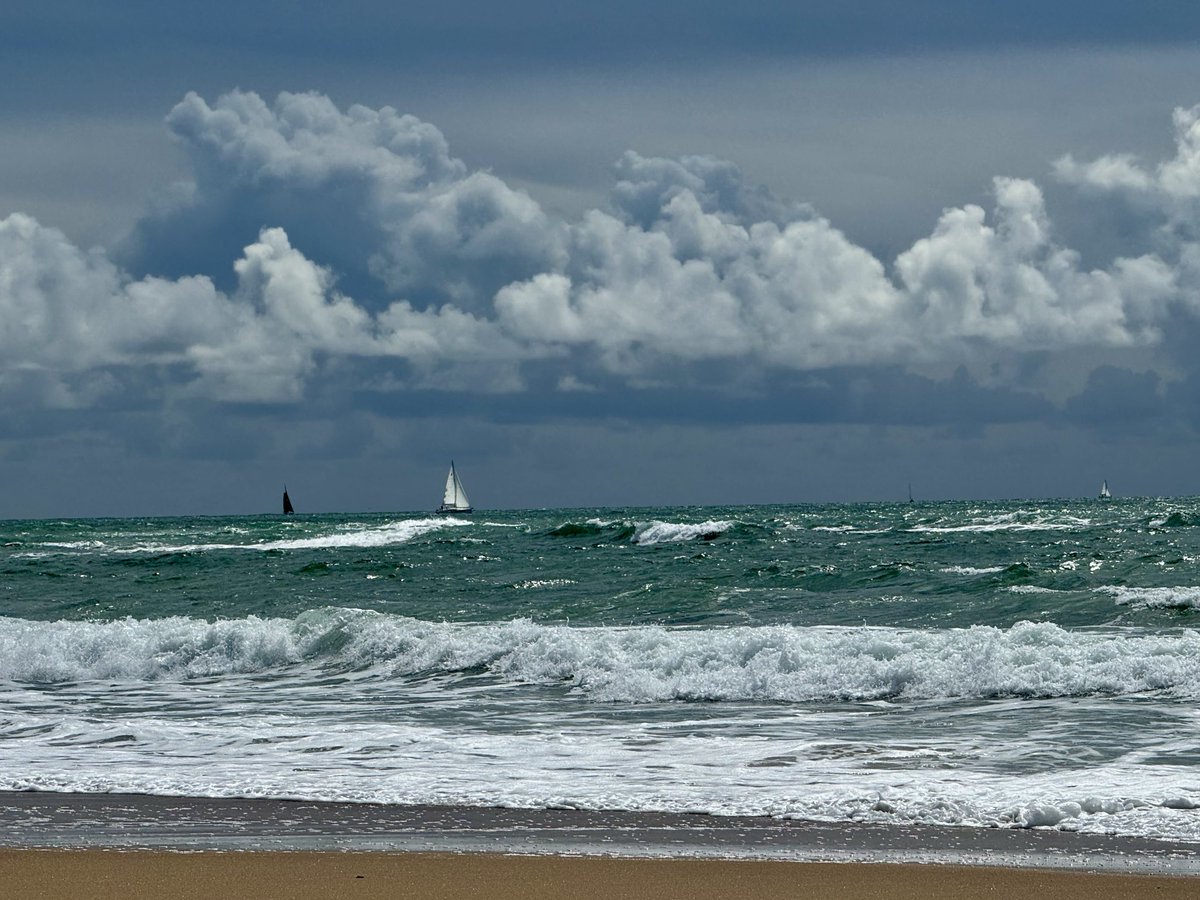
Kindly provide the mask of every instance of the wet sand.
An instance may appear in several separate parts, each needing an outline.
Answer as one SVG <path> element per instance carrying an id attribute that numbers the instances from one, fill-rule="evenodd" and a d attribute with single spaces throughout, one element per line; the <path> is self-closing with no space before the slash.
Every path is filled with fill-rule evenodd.
<path id="1" fill-rule="evenodd" d="M 1071 898 L 1200 897 L 1200 845 L 1043 830 L 782 821 L 763 817 L 719 817 L 687 814 L 376 805 L 298 801 L 43 793 L 0 793 L 0 897 L 10 900 L 33 898 L 177 898 L 199 897 L 377 898 L 629 898 L 804 897 L 827 898 L 962 898 L 1016 896 Z"/>

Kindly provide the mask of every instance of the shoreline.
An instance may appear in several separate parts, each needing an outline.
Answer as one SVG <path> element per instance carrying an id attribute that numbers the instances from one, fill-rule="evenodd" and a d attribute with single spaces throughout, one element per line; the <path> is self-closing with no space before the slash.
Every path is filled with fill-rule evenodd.
<path id="1" fill-rule="evenodd" d="M 492 900 L 701 900 L 749 896 L 770 900 L 807 896 L 843 900 L 982 900 L 999 896 L 1052 896 L 1062 900 L 1182 900 L 1200 895 L 1200 845 L 1045 830 L 833 823 L 683 814 L 355 804 L 281 800 L 215 799 L 128 795 L 0 792 L 0 879 L 6 900 L 159 900 L 163 897 L 288 898 L 295 900 L 369 900 L 407 896 L 433 900 L 469 898 Z"/>
<path id="2" fill-rule="evenodd" d="M 802 821 L 752 816 L 715 816 L 703 814 L 449 806 L 405 806 L 269 799 L 223 799 L 137 795 L 36 792 L 0 792 L 0 848 L 5 852 L 47 851 L 324 852 L 395 855 L 447 854 L 567 858 L 915 865 L 1138 874 L 1200 879 L 1200 844 L 1040 829 Z"/>

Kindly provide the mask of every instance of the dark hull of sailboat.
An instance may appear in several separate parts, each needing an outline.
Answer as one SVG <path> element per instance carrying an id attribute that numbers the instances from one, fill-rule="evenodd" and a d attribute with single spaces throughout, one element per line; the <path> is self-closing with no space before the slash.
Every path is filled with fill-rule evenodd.
<path id="1" fill-rule="evenodd" d="M 440 506 L 435 512 L 439 514 L 469 514 L 473 512 L 473 507 L 467 507 L 465 508 Z"/>

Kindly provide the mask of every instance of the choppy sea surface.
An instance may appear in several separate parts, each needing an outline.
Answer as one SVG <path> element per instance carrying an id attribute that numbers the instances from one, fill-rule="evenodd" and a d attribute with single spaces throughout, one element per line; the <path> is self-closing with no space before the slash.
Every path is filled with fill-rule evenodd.
<path id="1" fill-rule="evenodd" d="M 1129 500 L 508 511 L 456 518 L 417 514 L 0 522 L 0 790 L 29 790 L 772 815 L 817 820 L 1042 827 L 1200 841 L 1200 500 Z"/>

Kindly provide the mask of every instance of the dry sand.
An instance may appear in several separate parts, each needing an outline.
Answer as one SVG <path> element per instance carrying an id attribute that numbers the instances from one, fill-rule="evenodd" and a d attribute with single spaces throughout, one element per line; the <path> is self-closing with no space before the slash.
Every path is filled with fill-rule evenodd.
<path id="1" fill-rule="evenodd" d="M 283 898 L 325 900 L 344 898 L 485 898 L 495 900 L 572 900 L 576 898 L 705 900 L 715 898 L 907 898 L 926 900 L 1016 897 L 1091 900 L 1106 898 L 1154 898 L 1164 900 L 1200 897 L 1200 878 L 964 866 L 733 861 L 690 859 L 631 859 L 463 854 L 319 852 L 173 852 L 134 850 L 49 850 L 0 848 L 0 895 L 7 900 L 110 900 L 163 900 L 167 898 Z"/>

